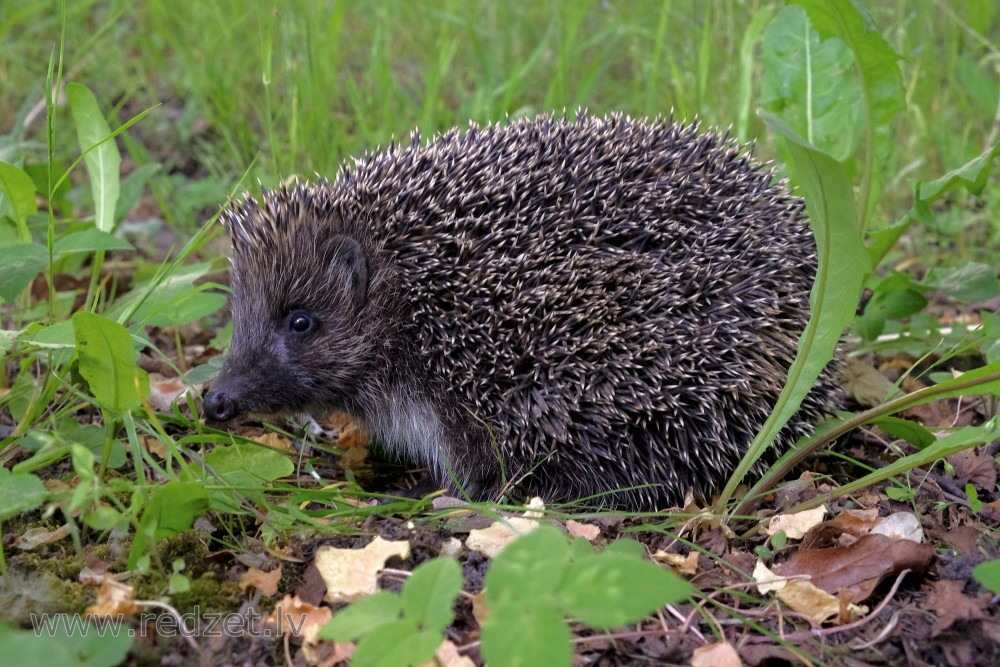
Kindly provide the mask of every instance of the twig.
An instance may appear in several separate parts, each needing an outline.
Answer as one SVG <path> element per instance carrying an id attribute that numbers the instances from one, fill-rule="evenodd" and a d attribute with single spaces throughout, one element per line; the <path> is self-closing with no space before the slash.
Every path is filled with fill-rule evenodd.
<path id="1" fill-rule="evenodd" d="M 178 624 L 181 635 L 192 649 L 200 654 L 201 650 L 192 635 L 179 611 L 172 606 L 158 601 L 134 601 L 134 604 L 139 607 L 149 607 L 161 609 L 171 615 Z"/>

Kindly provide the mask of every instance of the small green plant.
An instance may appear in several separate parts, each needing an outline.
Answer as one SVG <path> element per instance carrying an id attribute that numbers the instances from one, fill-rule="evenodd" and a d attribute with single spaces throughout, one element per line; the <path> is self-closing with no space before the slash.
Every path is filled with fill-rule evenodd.
<path id="1" fill-rule="evenodd" d="M 785 547 L 788 539 L 785 532 L 779 530 L 769 538 L 767 543 L 755 547 L 754 552 L 759 558 L 765 561 L 770 561 L 774 556 L 774 550 L 779 550 Z"/>
<path id="2" fill-rule="evenodd" d="M 351 663 L 357 667 L 398 667 L 426 662 L 432 659 L 437 648 L 441 643 L 444 629 L 451 624 L 454 617 L 452 607 L 462 585 L 461 569 L 455 561 L 445 558 L 438 558 L 423 564 L 415 569 L 404 585 L 401 594 L 384 591 L 358 601 L 338 613 L 319 631 L 320 638 L 338 641 L 359 641 Z"/>
<path id="3" fill-rule="evenodd" d="M 980 563 L 973 568 L 972 573 L 974 579 L 979 582 L 982 586 L 996 595 L 1000 595 L 1000 560 L 992 560 Z"/>
<path id="4" fill-rule="evenodd" d="M 580 537 L 570 543 L 554 528 L 542 526 L 512 544 L 496 557 L 485 580 L 485 593 L 490 612 L 482 627 L 482 653 L 487 663 L 500 667 L 508 665 L 567 665 L 571 663 L 570 631 L 566 617 L 595 629 L 606 630 L 637 622 L 667 604 L 689 599 L 696 591 L 687 581 L 657 565 L 643 559 L 643 547 L 637 542 L 625 539 L 613 542 L 602 553 L 596 553 L 590 543 Z"/>
<path id="5" fill-rule="evenodd" d="M 54 665 L 77 667 L 113 667 L 123 663 L 132 644 L 132 638 L 120 618 L 104 624 L 92 623 L 75 616 L 56 614 L 40 618 L 38 631 L 13 629 L 0 622 L 0 652 L 3 656 L 4 664 L 29 666 Z"/>
<path id="6" fill-rule="evenodd" d="M 550 526 L 541 526 L 504 549 L 494 560 L 485 581 L 485 596 L 490 612 L 481 629 L 483 656 L 489 664 L 499 667 L 518 665 L 571 665 L 570 629 L 566 617 L 595 629 L 607 630 L 639 621 L 666 604 L 684 600 L 695 594 L 695 589 L 679 576 L 643 559 L 643 546 L 631 540 L 617 540 L 600 554 L 582 537 L 568 543 L 565 536 Z M 451 607 L 462 583 L 457 563 L 441 557 L 418 567 L 404 585 L 401 595 L 384 591 L 354 603 L 340 612 L 320 631 L 320 637 L 337 641 L 359 641 L 352 665 L 403 666 L 429 660 L 442 639 L 441 633 L 452 621 Z"/>

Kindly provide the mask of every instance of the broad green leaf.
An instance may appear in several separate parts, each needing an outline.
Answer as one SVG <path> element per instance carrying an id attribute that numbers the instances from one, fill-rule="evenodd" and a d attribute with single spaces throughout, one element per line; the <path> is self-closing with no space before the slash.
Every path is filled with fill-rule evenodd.
<path id="1" fill-rule="evenodd" d="M 51 362 L 53 366 L 58 366 L 67 361 L 76 347 L 75 337 L 72 320 L 66 320 L 41 329 L 29 335 L 25 334 L 20 337 L 21 342 L 29 344 L 51 353 Z M 44 359 L 46 355 L 39 355 Z"/>
<path id="2" fill-rule="evenodd" d="M 32 474 L 12 473 L 0 465 L 0 522 L 41 506 L 48 496 L 48 492 L 40 479 Z"/>
<path id="3" fill-rule="evenodd" d="M 33 667 L 41 667 L 48 665 L 72 666 L 74 659 L 71 647 L 65 643 L 54 639 L 45 633 L 37 635 L 31 630 L 16 630 L 4 623 L 0 623 L 0 655 L 4 656 L 5 663 L 12 665 L 29 665 Z M 64 631 L 62 624 L 58 622 L 59 616 L 50 615 L 52 632 Z"/>
<path id="4" fill-rule="evenodd" d="M 747 137 L 751 135 L 750 125 L 752 108 L 755 106 L 753 101 L 757 86 L 758 71 L 760 67 L 760 58 L 758 54 L 758 45 L 765 30 L 772 20 L 777 8 L 770 6 L 762 6 L 757 8 L 749 22 L 742 31 L 739 55 L 740 70 L 738 94 L 739 107 L 736 129 L 736 137 Z"/>
<path id="5" fill-rule="evenodd" d="M 124 663 L 132 644 L 133 638 L 126 627 L 119 627 L 116 632 L 114 624 L 118 619 L 91 619 L 87 629 L 76 633 L 69 634 L 63 641 L 69 646 L 70 650 L 78 662 L 64 663 L 69 667 L 77 664 L 81 667 L 115 667 Z M 99 631 L 103 624 L 104 632 Z M 50 661 L 45 665 L 52 665 Z"/>
<path id="6" fill-rule="evenodd" d="M 835 36 L 848 45 L 857 63 L 863 84 L 862 88 L 869 110 L 869 122 L 874 127 L 887 127 L 897 113 L 905 108 L 905 95 L 898 63 L 900 57 L 879 32 L 867 10 L 854 0 L 792 0 L 805 9 L 813 26 L 824 40 Z"/>
<path id="7" fill-rule="evenodd" d="M 106 434 L 104 428 L 96 425 L 83 425 L 73 419 L 65 419 L 60 422 L 56 433 L 62 439 L 68 443 L 81 445 L 98 458 L 102 457 L 106 444 Z M 116 470 L 126 463 L 126 453 L 122 442 L 117 439 L 111 442 L 111 448 L 107 466 Z"/>
<path id="8" fill-rule="evenodd" d="M 593 555 L 595 552 L 593 545 L 587 540 L 581 537 L 577 537 L 570 541 L 570 552 L 569 556 L 571 562 Z M 606 550 L 610 550 L 617 541 L 609 545 Z"/>
<path id="9" fill-rule="evenodd" d="M 16 423 L 21 423 L 25 418 L 29 409 L 38 415 L 39 403 L 42 399 L 43 388 L 40 384 L 36 375 L 31 368 L 22 362 L 18 373 L 5 398 L 5 405 Z M 21 466 L 24 462 L 16 465 Z"/>
<path id="10" fill-rule="evenodd" d="M 74 485 L 68 509 L 75 514 L 94 504 L 98 498 L 95 493 L 97 474 L 95 470 L 95 454 L 88 449 L 79 445 L 70 445 L 69 448 L 73 469 L 80 482 Z"/>
<path id="11" fill-rule="evenodd" d="M 216 447 L 206 455 L 206 464 L 225 481 L 225 485 L 214 485 L 210 490 L 211 505 L 214 509 L 228 513 L 243 513 L 242 505 L 243 499 L 259 502 L 271 481 L 289 476 L 294 471 L 294 464 L 286 454 L 263 446 L 248 444 L 236 444 Z"/>
<path id="12" fill-rule="evenodd" d="M 727 502 L 750 469 L 796 411 L 834 354 L 844 329 L 854 318 L 864 279 L 871 269 L 856 221 L 853 192 L 842 165 L 831 157 L 809 145 L 781 120 L 770 114 L 762 113 L 765 122 L 784 137 L 793 162 L 794 174 L 803 192 L 807 212 L 817 245 L 818 269 L 810 296 L 811 317 L 799 340 L 796 357 L 789 370 L 787 380 L 770 415 L 723 491 L 720 504 Z"/>
<path id="13" fill-rule="evenodd" d="M 16 341 L 23 331 L 17 331 L 0 329 L 0 358 L 4 357 L 13 347 Z"/>
<path id="14" fill-rule="evenodd" d="M 640 559 L 644 557 L 645 553 L 645 549 L 643 545 L 636 540 L 624 538 L 619 538 L 609 544 L 603 553 L 610 554 L 621 554 L 630 557 Z"/>
<path id="15" fill-rule="evenodd" d="M 28 216 L 37 212 L 36 191 L 34 184 L 29 175 L 20 168 L 5 162 L 0 162 L 0 218 L 8 216 L 13 219 L 19 231 L 20 239 L 25 242 L 31 241 L 27 228 L 26 223 Z"/>
<path id="16" fill-rule="evenodd" d="M 879 266 L 888 252 L 911 226 L 912 220 L 908 217 L 902 222 L 885 227 L 869 234 L 868 243 L 868 250 L 871 260 L 871 266 Z"/>
<path id="17" fill-rule="evenodd" d="M 916 203 L 915 209 L 920 212 L 929 211 L 928 206 L 948 192 L 960 187 L 965 189 L 973 195 L 980 195 L 987 184 L 992 164 L 997 155 L 1000 155 L 1000 143 L 996 143 L 968 163 L 949 172 L 940 178 L 927 182 L 917 181 L 914 185 L 914 196 Z M 920 218 L 922 214 L 918 213 L 916 217 Z"/>
<path id="18" fill-rule="evenodd" d="M 491 606 L 490 614 L 482 624 L 480 646 L 484 661 L 492 667 L 570 667 L 572 658 L 569 628 L 552 600 L 532 597 L 531 605 L 526 607 L 514 598 L 499 606 Z"/>
<path id="19" fill-rule="evenodd" d="M 169 577 L 169 587 L 172 593 L 188 593 L 191 589 L 191 583 L 188 577 L 179 573 L 175 573 Z"/>
<path id="20" fill-rule="evenodd" d="M 359 642 L 351 660 L 352 667 L 406 667 L 426 662 L 431 660 L 437 648 L 443 640 L 441 633 L 423 632 L 418 630 L 412 622 L 404 619 L 381 625 L 370 632 Z"/>
<path id="21" fill-rule="evenodd" d="M 395 593 L 388 591 L 381 591 L 351 604 L 336 613 L 319 631 L 319 638 L 341 642 L 354 641 L 382 626 L 399 620 L 403 607 L 402 599 Z"/>
<path id="22" fill-rule="evenodd" d="M 49 163 L 43 162 L 25 164 L 23 168 L 31 179 L 34 186 L 35 192 L 50 196 L 50 205 L 54 210 L 69 211 L 73 208 L 66 198 L 75 186 L 67 179 L 62 180 L 60 185 L 49 195 Z M 65 165 L 58 161 L 53 166 L 52 178 L 58 181 L 63 178 L 67 170 Z"/>
<path id="23" fill-rule="evenodd" d="M 779 550 L 784 548 L 787 544 L 788 539 L 787 535 L 784 530 L 779 530 L 771 536 L 771 546 L 775 549 Z"/>
<path id="24" fill-rule="evenodd" d="M 54 244 L 54 254 L 61 255 L 82 252 L 88 253 L 103 250 L 107 251 L 116 250 L 134 250 L 133 246 L 126 240 L 118 238 L 112 234 L 101 231 L 95 228 L 91 228 L 83 231 L 77 232 L 60 237 Z"/>
<path id="25" fill-rule="evenodd" d="M 49 665 L 63 667 L 116 667 L 124 662 L 133 641 L 127 623 L 115 626 L 117 619 L 96 619 L 87 621 L 78 615 L 52 613 L 38 616 L 44 625 L 37 634 L 30 630 L 15 630 L 0 622 L 0 652 L 5 664 L 29 667 L 44 667 Z"/>
<path id="26" fill-rule="evenodd" d="M 985 355 L 988 363 L 1000 362 L 1000 316 L 994 314 L 982 323 L 984 342 L 983 352 Z"/>
<path id="27" fill-rule="evenodd" d="M 605 553 L 583 559 L 570 565 L 558 594 L 562 609 L 573 618 L 594 628 L 609 629 L 639 621 L 667 604 L 684 600 L 696 591 L 687 581 L 653 563 L 621 553 Z"/>
<path id="28" fill-rule="evenodd" d="M 196 366 L 187 372 L 184 377 L 185 382 L 192 384 L 202 384 L 209 383 L 216 377 L 221 370 L 223 358 L 224 359 L 223 355 L 216 355 L 203 364 Z"/>
<path id="29" fill-rule="evenodd" d="M 67 87 L 67 94 L 81 151 L 87 154 L 84 158 L 90 180 L 95 209 L 95 224 L 98 229 L 105 232 L 111 232 L 115 225 L 115 214 L 120 186 L 120 154 L 114 140 L 110 139 L 112 132 L 105 119 L 92 92 L 84 85 L 77 83 L 70 83 Z"/>
<path id="30" fill-rule="evenodd" d="M 84 523 L 88 526 L 99 531 L 107 531 L 117 528 L 128 529 L 128 523 L 127 517 L 116 509 L 109 506 L 97 506 L 83 516 Z"/>
<path id="31" fill-rule="evenodd" d="M 973 578 L 981 584 L 985 588 L 996 595 L 1000 595 L 1000 560 L 993 560 L 982 562 L 975 566 L 972 571 Z"/>
<path id="32" fill-rule="evenodd" d="M 206 456 L 206 463 L 232 487 L 242 490 L 262 489 L 267 483 L 291 475 L 294 470 L 294 465 L 287 455 L 266 447 L 247 444 L 236 444 L 227 446 L 216 446 Z"/>
<path id="33" fill-rule="evenodd" d="M 758 102 L 779 115 L 811 143 L 831 154 L 838 160 L 845 160 L 853 153 L 862 124 L 859 120 L 862 115 L 861 94 L 852 71 L 853 57 L 846 45 L 838 39 L 820 40 L 819 35 L 811 26 L 804 10 L 797 6 L 785 6 L 768 26 L 763 36 L 761 59 L 765 67 Z"/>
<path id="34" fill-rule="evenodd" d="M 405 583 L 402 593 L 402 598 L 405 616 L 419 627 L 434 632 L 442 632 L 452 622 L 454 615 L 452 610 L 455 600 L 462 586 L 462 576 L 461 569 L 457 562 L 449 558 L 439 558 L 420 564 Z"/>
<path id="35" fill-rule="evenodd" d="M 936 439 L 932 433 L 920 424 L 912 421 L 891 416 L 884 416 L 870 422 L 881 428 L 894 437 L 904 440 L 922 449 L 934 443 Z"/>
<path id="36" fill-rule="evenodd" d="M 927 300 L 921 292 L 927 289 L 914 281 L 908 276 L 895 272 L 873 283 L 873 294 L 862 315 L 857 318 L 854 324 L 856 332 L 866 340 L 872 340 L 882 333 L 887 319 L 897 319 L 911 316 L 922 311 L 927 304 Z"/>
<path id="37" fill-rule="evenodd" d="M 149 390 L 148 375 L 136 365 L 136 354 L 131 335 L 120 324 L 99 315 L 81 311 L 73 315 L 72 320 L 76 339 L 80 373 L 87 382 L 93 395 L 101 406 L 119 413 L 138 408 L 141 404 L 142 397 L 148 395 Z"/>
<path id="38" fill-rule="evenodd" d="M 864 130 L 863 155 L 859 188 L 858 217 L 859 226 L 864 233 L 875 209 L 879 191 L 885 179 L 885 173 L 877 169 L 877 163 L 890 158 L 890 132 L 893 118 L 906 107 L 902 77 L 898 65 L 900 58 L 878 31 L 867 10 L 854 0 L 797 0 L 805 9 L 812 24 L 824 40 L 838 38 L 846 44 L 853 55 L 861 81 L 861 90 L 865 113 L 857 125 Z"/>
<path id="39" fill-rule="evenodd" d="M 187 292 L 180 294 L 170 301 L 162 304 L 155 313 L 151 313 L 144 321 L 144 325 L 152 327 L 180 326 L 194 322 L 223 308 L 227 302 L 227 297 L 223 294 L 206 291 L 200 287 L 195 287 Z"/>
<path id="40" fill-rule="evenodd" d="M 45 267 L 48 262 L 48 251 L 44 246 L 32 243 L 23 243 L 0 247 L 0 280 L 0 300 L 6 303 L 12 303 Z"/>
<path id="41" fill-rule="evenodd" d="M 997 271 L 996 267 L 970 261 L 962 261 L 948 267 L 935 267 L 925 277 L 923 282 L 935 287 L 953 299 L 966 302 L 986 301 L 1000 295 L 1000 282 L 997 278 Z"/>
<path id="42" fill-rule="evenodd" d="M 160 318 L 162 312 L 168 313 L 163 319 L 167 325 L 177 324 L 170 320 L 170 309 L 177 307 L 183 308 L 183 301 L 198 293 L 194 283 L 212 270 L 212 265 L 207 262 L 190 265 L 180 266 L 172 273 L 136 285 L 128 295 L 116 301 L 107 311 L 107 316 L 120 322 L 128 321 L 149 324 L 148 320 Z"/>
<path id="43" fill-rule="evenodd" d="M 485 579 L 485 595 L 490 606 L 498 606 L 508 601 L 517 600 L 523 602 L 528 599 L 547 599 L 559 585 L 566 568 L 569 556 L 569 546 L 565 537 L 553 527 L 541 526 L 526 535 L 517 539 L 496 556 Z M 529 587 L 525 582 L 532 582 Z"/>
<path id="44" fill-rule="evenodd" d="M 160 165 L 155 163 L 149 163 L 141 166 L 132 171 L 121 183 L 120 190 L 120 196 L 116 206 L 115 219 L 116 223 L 121 222 L 136 205 L 139 201 L 150 177 L 160 169 Z"/>
<path id="45" fill-rule="evenodd" d="M 203 484 L 196 482 L 171 481 L 155 490 L 149 500 L 140 518 L 140 525 L 135 535 L 127 567 L 132 570 L 140 557 L 158 541 L 190 529 L 196 520 L 203 515 L 209 506 L 208 493 Z"/>

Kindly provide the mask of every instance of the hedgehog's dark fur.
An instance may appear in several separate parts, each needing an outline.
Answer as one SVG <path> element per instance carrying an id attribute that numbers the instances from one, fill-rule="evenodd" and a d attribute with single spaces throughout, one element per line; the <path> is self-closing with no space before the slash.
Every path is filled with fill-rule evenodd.
<path id="1" fill-rule="evenodd" d="M 613 116 L 569 121 L 546 117 L 446 134 L 424 146 L 415 135 L 410 145 L 367 156 L 332 182 L 283 188 L 230 205 L 221 218 L 233 237 L 232 280 L 233 341 L 227 362 L 206 402 L 207 415 L 222 420 L 246 413 L 292 413 L 337 407 L 361 416 L 389 451 L 427 466 L 438 482 L 459 486 L 474 498 L 487 498 L 502 488 L 501 455 L 506 476 L 548 500 L 569 500 L 631 487 L 593 502 L 648 509 L 679 502 L 689 489 L 706 496 L 719 489 L 768 415 L 782 386 L 808 315 L 808 296 L 815 271 L 815 247 L 801 205 L 739 146 L 691 126 Z M 831 411 L 837 393 L 829 368 L 780 438 L 778 451 Z"/>

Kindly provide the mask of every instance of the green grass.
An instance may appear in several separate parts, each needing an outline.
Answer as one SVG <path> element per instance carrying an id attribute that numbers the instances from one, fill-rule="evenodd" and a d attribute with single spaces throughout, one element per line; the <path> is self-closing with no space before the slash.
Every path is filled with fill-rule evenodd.
<path id="1" fill-rule="evenodd" d="M 268 181 L 291 174 L 331 173 L 345 157 L 407 135 L 416 126 L 428 134 L 473 120 L 483 122 L 511 115 L 585 107 L 594 112 L 620 110 L 637 115 L 698 116 L 711 125 L 735 126 L 744 141 L 767 134 L 753 113 L 757 91 L 740 83 L 760 79 L 760 67 L 742 43 L 755 17 L 775 13 L 773 3 L 647 2 L 479 3 L 451 0 L 421 3 L 233 2 L 151 2 L 66 2 L 66 69 L 71 79 L 88 83 L 101 100 L 131 109 L 165 103 L 151 127 L 174 133 L 183 147 L 220 176 L 233 179 L 257 159 L 255 174 Z M 991 130 L 997 104 L 995 36 L 988 31 L 999 11 L 993 2 L 962 3 L 877 3 L 875 20 L 901 55 L 911 108 L 899 124 L 889 172 L 917 176 L 935 174 L 976 154 Z M 60 30 L 58 2 L 7 3 L 0 11 L 0 128 L 10 128 L 42 97 L 45 67 Z"/>

